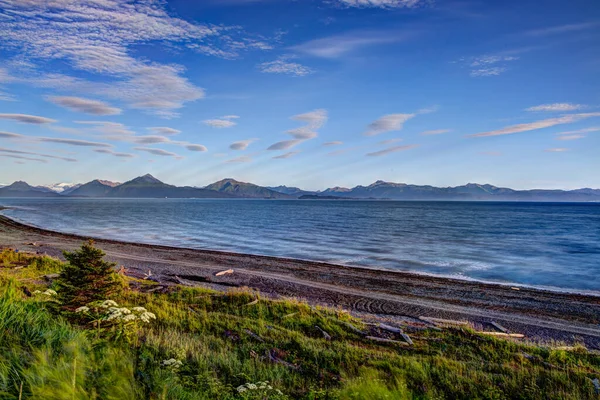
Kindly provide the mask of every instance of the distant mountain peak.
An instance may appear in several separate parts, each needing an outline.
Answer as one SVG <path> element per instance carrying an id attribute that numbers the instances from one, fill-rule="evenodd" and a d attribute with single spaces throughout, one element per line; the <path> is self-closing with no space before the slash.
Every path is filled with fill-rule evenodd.
<path id="1" fill-rule="evenodd" d="M 163 184 L 163 182 L 159 180 L 150 174 L 146 174 L 144 175 L 136 178 L 126 183 L 146 184 Z"/>

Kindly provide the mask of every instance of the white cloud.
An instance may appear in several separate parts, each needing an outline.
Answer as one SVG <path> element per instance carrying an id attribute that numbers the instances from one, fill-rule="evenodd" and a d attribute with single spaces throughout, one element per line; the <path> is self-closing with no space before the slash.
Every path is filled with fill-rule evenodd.
<path id="1" fill-rule="evenodd" d="M 511 134 L 541 129 L 563 124 L 567 124 L 577 122 L 589 118 L 596 117 L 600 117 L 600 112 L 594 113 L 585 113 L 565 115 L 565 116 L 527 123 L 510 126 L 498 130 L 479 133 L 477 134 L 469 135 L 469 137 L 483 137 L 503 135 Z"/>
<path id="2" fill-rule="evenodd" d="M 113 150 L 107 149 L 96 149 L 95 152 L 99 153 L 112 155 L 116 157 L 123 158 L 132 158 L 137 157 L 133 154 L 127 153 L 114 152 Z"/>
<path id="3" fill-rule="evenodd" d="M 0 152 L 2 153 L 15 154 L 28 155 L 32 155 L 46 158 L 53 159 L 61 160 L 69 162 L 75 162 L 79 161 L 77 159 L 57 156 L 39 153 L 23 151 L 16 150 L 3 148 L 0 148 Z"/>
<path id="4" fill-rule="evenodd" d="M 257 67 L 262 73 L 283 74 L 290 75 L 298 77 L 305 76 L 313 73 L 313 70 L 301 64 L 294 62 L 289 61 L 287 58 L 280 58 L 274 61 L 266 62 L 257 65 Z"/>
<path id="5" fill-rule="evenodd" d="M 569 24 L 538 29 L 532 30 L 525 32 L 525 35 L 532 36 L 546 36 L 556 34 L 561 34 L 569 32 L 573 32 L 590 29 L 598 26 L 598 22 L 584 22 L 586 23 Z"/>
<path id="6" fill-rule="evenodd" d="M 301 128 L 297 128 L 286 131 L 286 133 L 292 136 L 297 139 L 312 139 L 317 137 L 318 133 L 317 132 L 312 130 L 308 127 L 299 127 Z"/>
<path id="7" fill-rule="evenodd" d="M 26 137 L 24 135 L 8 132 L 6 132 L 0 131 L 0 138 L 13 139 L 21 139 Z"/>
<path id="8" fill-rule="evenodd" d="M 37 141 L 64 144 L 75 146 L 88 147 L 92 147 L 109 148 L 114 146 L 110 145 L 112 144 L 95 142 L 80 140 L 71 139 L 53 138 L 44 137 L 40 137 L 35 139 L 39 140 Z"/>
<path id="9" fill-rule="evenodd" d="M 306 123 L 310 129 L 318 129 L 322 127 L 326 123 L 328 119 L 328 114 L 326 110 L 322 109 L 318 109 L 307 113 L 299 114 L 291 117 L 292 120 L 300 121 Z"/>
<path id="10" fill-rule="evenodd" d="M 38 116 L 23 114 L 0 114 L 0 119 L 4 119 L 13 120 L 22 123 L 35 124 L 39 125 L 43 124 L 47 124 L 56 122 L 56 120 L 48 118 Z"/>
<path id="11" fill-rule="evenodd" d="M 553 153 L 558 152 L 565 152 L 570 150 L 567 148 L 548 148 L 550 149 L 546 149 L 545 152 L 549 152 Z"/>
<path id="12" fill-rule="evenodd" d="M 343 142 L 341 141 L 330 141 L 332 142 L 327 142 L 322 145 L 326 146 L 332 146 L 343 145 Z"/>
<path id="13" fill-rule="evenodd" d="M 278 142 L 274 144 L 267 148 L 267 150 L 286 150 L 296 146 L 297 145 L 303 142 L 303 140 L 293 139 L 295 140 L 287 140 Z"/>
<path id="14" fill-rule="evenodd" d="M 535 112 L 563 112 L 574 111 L 586 108 L 586 106 L 581 104 L 561 103 L 555 103 L 551 104 L 544 104 L 528 108 L 524 111 Z"/>
<path id="15" fill-rule="evenodd" d="M 585 134 L 594 132 L 598 132 L 600 131 L 600 127 L 589 127 L 591 128 L 586 128 L 578 130 L 558 133 L 558 135 L 564 135 L 581 134 Z"/>
<path id="16" fill-rule="evenodd" d="M 449 129 L 438 129 L 436 130 L 430 130 L 422 132 L 421 135 L 437 135 L 447 133 L 453 131 Z"/>
<path id="17" fill-rule="evenodd" d="M 562 135 L 557 137 L 556 140 L 566 141 L 569 140 L 574 140 L 581 139 L 586 137 L 586 135 L 580 134 L 576 135 Z"/>
<path id="18" fill-rule="evenodd" d="M 340 35 L 317 39 L 292 47 L 294 51 L 315 57 L 332 59 L 339 58 L 347 54 L 355 52 L 360 49 L 367 48 L 377 45 L 395 43 L 406 40 L 412 34 L 393 32 L 370 32 L 361 31 Z"/>
<path id="19" fill-rule="evenodd" d="M 84 113 L 103 116 L 106 115 L 116 115 L 122 113 L 121 109 L 111 106 L 103 102 L 79 97 L 50 96 L 46 99 L 53 103 L 71 110 Z"/>
<path id="20" fill-rule="evenodd" d="M 153 133 L 159 135 L 176 135 L 180 133 L 181 133 L 181 131 L 173 128 L 167 127 L 151 127 L 147 128 L 149 130 Z"/>
<path id="21" fill-rule="evenodd" d="M 226 161 L 228 163 L 248 163 L 253 161 L 251 157 L 249 156 L 242 156 Z"/>
<path id="22" fill-rule="evenodd" d="M 293 151 L 277 156 L 271 158 L 276 159 L 286 159 L 290 158 L 299 153 L 299 151 Z"/>
<path id="23" fill-rule="evenodd" d="M 485 68 L 475 69 L 470 71 L 470 76 L 475 77 L 480 77 L 497 76 L 503 73 L 504 72 L 506 72 L 507 68 L 505 67 L 491 67 L 489 68 Z"/>
<path id="24" fill-rule="evenodd" d="M 254 139 L 249 139 L 232 143 L 229 147 L 233 150 L 246 150 L 250 144 L 257 140 L 258 139 L 252 138 Z"/>
<path id="25" fill-rule="evenodd" d="M 367 156 L 382 156 L 393 153 L 397 152 L 404 151 L 418 147 L 418 145 L 405 145 L 401 146 L 397 146 L 391 147 L 390 148 L 375 152 L 369 153 L 367 153 Z"/>
<path id="26" fill-rule="evenodd" d="M 175 153 L 171 152 L 161 149 L 152 148 L 138 147 L 134 147 L 134 150 L 146 152 L 155 155 L 170 157 L 175 157 L 173 158 L 181 159 L 182 157 Z"/>
<path id="27" fill-rule="evenodd" d="M 341 5 L 346 7 L 365 8 L 415 8 L 421 6 L 429 5 L 431 2 L 428 0 L 337 0 L 337 3 Z"/>
<path id="28" fill-rule="evenodd" d="M 205 146 L 197 144 L 186 144 L 184 147 L 190 151 L 199 152 L 206 152 L 207 150 L 207 148 Z"/>
<path id="29" fill-rule="evenodd" d="M 398 131 L 402 129 L 405 122 L 415 117 L 417 114 L 391 114 L 383 116 L 369 125 L 365 135 L 370 136 L 376 135 L 392 131 Z"/>
<path id="30" fill-rule="evenodd" d="M 514 61 L 520 58 L 515 56 L 495 55 L 484 55 L 477 57 L 473 58 L 470 64 L 471 67 L 485 66 L 502 62 Z"/>
<path id="31" fill-rule="evenodd" d="M 403 141 L 403 139 L 401 138 L 392 138 L 394 139 L 390 139 L 379 142 L 379 144 L 386 145 L 387 145 Z"/>
<path id="32" fill-rule="evenodd" d="M 211 127 L 220 129 L 225 128 L 229 128 L 234 126 L 238 124 L 237 123 L 228 119 L 208 119 L 210 120 L 205 120 L 202 122 L 206 125 Z"/>
<path id="33" fill-rule="evenodd" d="M 0 157 L 16 159 L 20 160 L 37 161 L 35 162 L 47 163 L 47 160 L 45 160 L 37 158 L 28 157 L 16 155 L 6 154 L 0 154 Z M 18 164 L 25 164 L 22 162 L 15 162 Z"/>
<path id="34" fill-rule="evenodd" d="M 134 108 L 144 109 L 165 117 L 177 116 L 175 111 L 186 103 L 203 97 L 205 92 L 183 77 L 184 67 L 172 64 L 167 65 L 152 62 L 144 58 L 136 58 L 131 50 L 135 45 L 162 42 L 181 44 L 205 54 L 227 57 L 234 57 L 242 50 L 270 48 L 268 43 L 246 37 L 241 28 L 193 23 L 174 16 L 167 11 L 167 3 L 162 0 L 30 0 L 20 1 L 0 0 L 0 31 L 2 35 L 0 46 L 21 53 L 27 60 L 47 66 L 47 60 L 66 60 L 74 69 L 113 78 L 112 82 L 103 83 L 60 75 L 40 74 L 28 80 L 37 85 L 62 90 L 85 92 L 90 88 L 98 95 L 124 101 Z"/>
<path id="35" fill-rule="evenodd" d="M 135 132 L 131 130 L 123 124 L 114 122 L 106 121 L 75 121 L 75 123 L 83 125 L 93 125 L 93 128 L 89 129 L 91 133 L 95 133 L 103 135 L 113 140 L 121 140 L 121 136 L 131 136 L 135 135 Z"/>
<path id="36" fill-rule="evenodd" d="M 290 140 L 286 140 L 278 142 L 270 146 L 267 150 L 287 150 L 305 141 L 318 137 L 318 133 L 317 130 L 324 126 L 328 119 L 328 114 L 326 110 L 322 109 L 318 109 L 310 112 L 292 116 L 291 119 L 297 121 L 305 123 L 305 126 L 286 131 L 285 133 L 294 137 L 296 139 Z"/>

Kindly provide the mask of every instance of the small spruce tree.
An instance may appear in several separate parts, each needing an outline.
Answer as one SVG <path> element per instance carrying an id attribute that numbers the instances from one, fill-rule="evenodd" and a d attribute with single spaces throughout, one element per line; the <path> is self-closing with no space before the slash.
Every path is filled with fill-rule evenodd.
<path id="1" fill-rule="evenodd" d="M 108 299 L 119 294 L 123 287 L 121 279 L 115 271 L 116 263 L 107 262 L 102 259 L 106 255 L 102 250 L 95 247 L 93 240 L 88 240 L 79 250 L 72 252 L 62 252 L 68 263 L 61 272 L 57 281 L 58 285 L 58 292 L 64 307 L 69 309 L 81 306 L 95 301 Z"/>

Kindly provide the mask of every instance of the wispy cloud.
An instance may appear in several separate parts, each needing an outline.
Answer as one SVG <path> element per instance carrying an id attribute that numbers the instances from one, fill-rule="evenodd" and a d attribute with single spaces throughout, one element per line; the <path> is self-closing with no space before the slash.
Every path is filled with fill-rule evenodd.
<path id="1" fill-rule="evenodd" d="M 132 136 L 136 133 L 128 128 L 128 127 L 121 123 L 112 122 L 108 121 L 75 121 L 75 123 L 82 125 L 89 125 L 93 126 L 90 130 L 90 132 L 96 134 L 100 134 L 109 138 L 117 140 L 124 136 Z"/>
<path id="2" fill-rule="evenodd" d="M 35 162 L 47 163 L 47 160 L 36 158 L 22 156 L 9 154 L 0 154 L 0 157 L 16 159 L 20 160 L 37 161 Z M 18 162 L 16 163 L 20 163 L 21 164 L 22 163 Z"/>
<path id="3" fill-rule="evenodd" d="M 161 149 L 154 148 L 138 147 L 134 147 L 134 150 L 145 152 L 155 155 L 169 157 L 173 157 L 177 159 L 180 159 L 184 157 L 182 157 L 175 153 L 171 152 Z"/>
<path id="4" fill-rule="evenodd" d="M 56 120 L 39 116 L 30 115 L 24 114 L 0 114 L 0 119 L 13 120 L 21 123 L 34 124 L 38 125 L 54 123 Z"/>
<path id="5" fill-rule="evenodd" d="M 555 103 L 551 104 L 544 104 L 528 108 L 524 111 L 535 112 L 564 112 L 580 110 L 586 108 L 586 105 L 567 103 Z"/>
<path id="6" fill-rule="evenodd" d="M 73 111 L 102 116 L 109 115 L 116 115 L 122 113 L 121 109 L 111 106 L 101 101 L 94 100 L 78 97 L 51 96 L 47 97 L 48 101 Z"/>
<path id="7" fill-rule="evenodd" d="M 233 150 L 246 150 L 250 144 L 257 140 L 259 140 L 255 138 L 251 139 L 233 142 L 229 147 Z"/>
<path id="8" fill-rule="evenodd" d="M 551 148 L 544 150 L 546 152 L 555 153 L 566 152 L 570 150 L 567 148 Z"/>
<path id="9" fill-rule="evenodd" d="M 114 152 L 113 150 L 107 149 L 96 149 L 95 152 L 103 154 L 107 154 L 112 155 L 116 157 L 123 158 L 132 158 L 136 157 L 136 155 L 128 153 Z"/>
<path id="10" fill-rule="evenodd" d="M 392 147 L 379 151 L 368 153 L 365 155 L 370 156 L 382 156 L 397 152 L 409 150 L 418 147 L 418 145 L 405 145 L 401 146 L 396 146 Z"/>
<path id="11" fill-rule="evenodd" d="M 203 97 L 205 92 L 183 77 L 184 67 L 172 64 L 165 65 L 135 57 L 131 48 L 138 44 L 162 41 L 188 48 L 194 51 L 214 56 L 231 58 L 236 56 L 240 51 L 269 49 L 269 45 L 263 41 L 250 39 L 240 28 L 194 23 L 176 17 L 167 10 L 166 2 L 159 0 L 82 0 L 78 1 L 54 0 L 50 3 L 44 0 L 10 1 L 3 0 L 0 9 L 0 31 L 3 39 L 0 46 L 19 52 L 29 60 L 65 60 L 76 70 L 112 77 L 113 82 L 101 83 L 75 78 L 41 75 L 32 83 L 62 90 L 78 90 L 83 92 L 92 87 L 98 95 L 124 101 L 134 108 L 145 109 L 166 117 L 172 117 L 183 104 Z"/>
<path id="12" fill-rule="evenodd" d="M 322 109 L 318 109 L 307 113 L 296 115 L 291 117 L 292 120 L 298 121 L 306 123 L 308 128 L 313 129 L 318 129 L 322 127 L 326 123 L 328 119 L 328 114 L 326 110 Z"/>
<path id="13" fill-rule="evenodd" d="M 70 162 L 75 162 L 79 161 L 77 159 L 57 156 L 40 153 L 30 152 L 10 149 L 2 148 L 0 148 L 0 152 L 3 153 L 15 154 L 28 155 L 32 155 L 51 159 L 55 159 Z"/>
<path id="14" fill-rule="evenodd" d="M 0 131 L 0 138 L 11 139 L 21 139 L 26 137 L 24 135 L 8 132 L 4 132 Z"/>
<path id="15" fill-rule="evenodd" d="M 228 160 L 227 159 L 226 163 L 248 163 L 253 161 L 251 156 L 244 155 L 246 156 L 242 156 Z"/>
<path id="16" fill-rule="evenodd" d="M 563 124 L 567 124 L 577 122 L 589 118 L 596 117 L 600 117 L 600 112 L 596 112 L 594 113 L 585 113 L 565 115 L 565 116 L 527 123 L 510 126 L 498 130 L 479 133 L 477 134 L 469 135 L 469 137 L 483 137 L 505 135 L 541 129 Z"/>
<path id="17" fill-rule="evenodd" d="M 508 64 L 521 58 L 513 54 L 523 52 L 523 50 L 519 50 L 517 51 L 511 51 L 495 54 L 488 54 L 472 57 L 461 58 L 458 63 L 466 66 L 469 70 L 469 75 L 473 77 L 487 77 L 500 75 L 508 70 Z"/>
<path id="18" fill-rule="evenodd" d="M 276 159 L 286 159 L 290 158 L 299 153 L 299 151 L 293 151 L 277 156 L 271 158 Z"/>
<path id="19" fill-rule="evenodd" d="M 405 122 L 415 117 L 417 114 L 389 114 L 382 117 L 371 123 L 368 127 L 364 135 L 371 136 L 376 135 L 392 131 L 398 131 L 402 129 Z"/>
<path id="20" fill-rule="evenodd" d="M 387 145 L 403 141 L 403 139 L 401 138 L 394 138 L 392 139 L 384 140 L 380 142 L 378 143 L 382 145 Z"/>
<path id="21" fill-rule="evenodd" d="M 297 62 L 290 61 L 288 57 L 281 57 L 273 61 L 264 62 L 257 65 L 257 67 L 260 71 L 264 73 L 279 74 L 291 75 L 296 77 L 300 77 L 308 75 L 314 72 L 312 69 Z"/>
<path id="22" fill-rule="evenodd" d="M 591 128 L 586 128 L 578 130 L 557 133 L 557 137 L 554 139 L 564 141 L 581 139 L 587 137 L 588 133 L 596 132 L 600 131 L 600 127 L 593 127 Z"/>
<path id="23" fill-rule="evenodd" d="M 422 132 L 421 131 L 421 135 L 436 135 L 448 133 L 452 131 L 451 129 L 438 129 L 436 130 L 430 130 Z"/>
<path id="24" fill-rule="evenodd" d="M 148 130 L 157 135 L 176 135 L 181 133 L 181 131 L 173 128 L 167 127 L 149 127 Z"/>
<path id="25" fill-rule="evenodd" d="M 36 138 L 38 141 L 45 142 L 64 144 L 75 146 L 86 147 L 90 147 L 109 148 L 114 146 L 107 143 L 94 142 L 81 140 L 69 139 L 57 138 L 39 137 L 41 138 Z"/>
<path id="26" fill-rule="evenodd" d="M 585 22 L 581 23 L 567 24 L 556 26 L 548 27 L 537 29 L 532 30 L 525 32 L 525 35 L 530 36 L 547 36 L 557 34 L 561 34 L 570 32 L 574 32 L 591 29 L 596 27 L 600 24 L 597 22 Z"/>
<path id="27" fill-rule="evenodd" d="M 199 152 L 205 152 L 209 150 L 205 147 L 206 146 L 196 144 L 188 144 L 184 147 L 190 151 Z"/>
<path id="28" fill-rule="evenodd" d="M 201 121 L 206 125 L 215 128 L 229 128 L 234 126 L 238 124 L 234 121 L 231 119 L 235 119 L 239 118 L 238 116 L 230 115 L 227 116 L 224 116 L 216 119 L 212 119 Z"/>
<path id="29" fill-rule="evenodd" d="M 427 0 L 333 0 L 341 6 L 359 8 L 414 8 L 424 6 L 431 4 L 431 1 Z"/>
<path id="30" fill-rule="evenodd" d="M 268 147 L 267 150 L 287 150 L 294 147 L 303 142 L 303 140 L 295 139 L 293 140 L 287 140 L 278 142 Z"/>
<path id="31" fill-rule="evenodd" d="M 332 142 L 327 142 L 322 145 L 326 146 L 332 146 L 343 145 L 343 142 L 341 141 L 330 141 Z"/>
<path id="32" fill-rule="evenodd" d="M 351 32 L 346 34 L 317 39 L 292 47 L 291 50 L 307 55 L 315 57 L 334 59 L 357 51 L 364 48 L 368 48 L 379 45 L 401 42 L 411 37 L 415 33 L 374 31 L 361 31 L 359 32 Z"/>
<path id="33" fill-rule="evenodd" d="M 475 77 L 480 77 L 497 76 L 505 72 L 508 69 L 505 67 L 490 67 L 488 68 L 484 68 L 474 69 L 470 71 L 470 76 Z"/>
<path id="34" fill-rule="evenodd" d="M 285 133 L 294 137 L 294 139 L 281 141 L 274 144 L 267 148 L 267 150 L 287 150 L 305 141 L 318 137 L 318 129 L 322 128 L 328 119 L 328 114 L 326 110 L 322 109 L 318 109 L 310 112 L 292 116 L 290 119 L 307 124 L 304 126 L 286 131 Z"/>

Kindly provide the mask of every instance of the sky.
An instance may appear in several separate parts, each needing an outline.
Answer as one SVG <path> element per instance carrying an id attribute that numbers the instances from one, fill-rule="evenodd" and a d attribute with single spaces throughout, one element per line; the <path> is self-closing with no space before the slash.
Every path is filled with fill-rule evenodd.
<path id="1" fill-rule="evenodd" d="M 451 187 L 474 181 L 519 189 L 600 187 L 600 8 L 596 0 L 505 0 L 166 0 L 0 0 L 0 184 L 23 180 L 35 185 L 101 179 L 123 182 L 148 172 L 170 184 L 203 186 L 226 177 L 268 186 L 285 185 L 317 190 L 335 186 L 367 185 L 377 180 Z"/>

